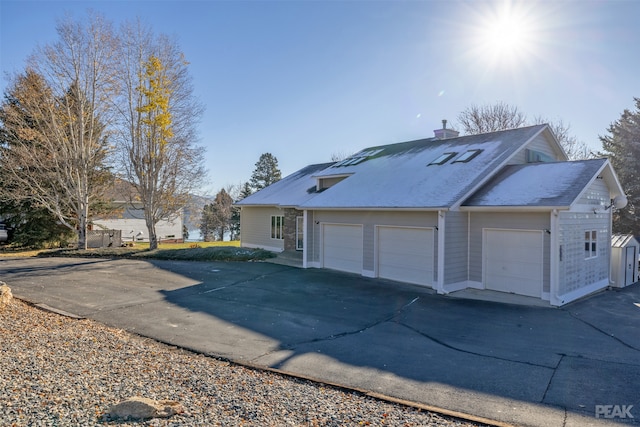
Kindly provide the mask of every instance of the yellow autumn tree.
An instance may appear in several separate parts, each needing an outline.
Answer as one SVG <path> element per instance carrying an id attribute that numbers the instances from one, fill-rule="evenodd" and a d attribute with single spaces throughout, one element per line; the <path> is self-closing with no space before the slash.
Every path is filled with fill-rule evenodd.
<path id="1" fill-rule="evenodd" d="M 122 33 L 121 72 L 123 91 L 120 102 L 121 122 L 119 147 L 122 154 L 121 174 L 137 189 L 134 202 L 142 204 L 151 249 L 157 248 L 160 238 L 156 232 L 156 225 L 162 220 L 174 221 L 178 218 L 194 191 L 202 184 L 205 175 L 203 149 L 196 145 L 195 125 L 203 109 L 194 98 L 186 61 L 175 43 L 164 37 L 155 37 L 152 32 L 136 23 L 125 26 Z"/>

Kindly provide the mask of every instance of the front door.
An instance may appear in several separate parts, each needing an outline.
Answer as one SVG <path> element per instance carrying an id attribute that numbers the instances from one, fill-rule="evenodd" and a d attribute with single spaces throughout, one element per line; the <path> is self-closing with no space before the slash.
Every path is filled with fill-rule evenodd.
<path id="1" fill-rule="evenodd" d="M 636 279 L 636 274 L 637 270 L 636 263 L 636 246 L 630 246 L 626 248 L 625 277 L 625 286 L 635 283 Z"/>

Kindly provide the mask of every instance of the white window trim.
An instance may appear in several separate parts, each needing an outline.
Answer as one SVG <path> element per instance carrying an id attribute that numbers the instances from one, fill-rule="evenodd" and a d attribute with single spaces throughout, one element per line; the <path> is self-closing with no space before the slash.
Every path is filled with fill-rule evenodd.
<path id="1" fill-rule="evenodd" d="M 585 245 L 585 258 L 586 260 L 590 259 L 594 259 L 598 257 L 598 230 L 585 230 L 585 237 L 584 241 Z M 589 247 L 589 256 L 586 255 L 587 249 Z M 587 239 L 587 232 L 589 236 Z"/>
<path id="2" fill-rule="evenodd" d="M 271 220 L 270 235 L 271 239 L 276 240 L 284 240 L 284 216 L 280 215 L 271 215 Z"/>

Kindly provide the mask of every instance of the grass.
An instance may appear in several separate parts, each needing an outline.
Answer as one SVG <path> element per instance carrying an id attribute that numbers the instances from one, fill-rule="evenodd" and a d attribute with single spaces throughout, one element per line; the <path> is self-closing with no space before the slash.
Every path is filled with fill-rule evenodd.
<path id="1" fill-rule="evenodd" d="M 29 251 L 6 251 L 0 252 L 0 257 L 19 257 L 42 256 L 73 257 L 108 258 L 160 259 L 167 260 L 208 261 L 257 261 L 275 257 L 274 253 L 261 249 L 255 249 L 241 248 L 238 241 L 230 242 L 202 242 L 168 243 L 160 244 L 158 249 L 149 250 L 149 243 L 140 242 L 131 247 L 103 248 L 83 250 L 73 249 L 64 249 Z"/>

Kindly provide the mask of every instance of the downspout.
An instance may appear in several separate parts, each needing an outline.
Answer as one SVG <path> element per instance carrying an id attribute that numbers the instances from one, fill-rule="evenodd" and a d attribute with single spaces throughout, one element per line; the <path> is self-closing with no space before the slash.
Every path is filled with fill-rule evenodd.
<path id="1" fill-rule="evenodd" d="M 305 210 L 303 210 L 303 268 L 308 268 L 307 261 L 307 255 L 308 235 L 307 231 L 308 217 L 308 212 L 305 208 Z"/>
<path id="2" fill-rule="evenodd" d="M 563 302 L 558 298 L 559 290 L 560 255 L 559 221 L 559 213 L 555 208 L 550 215 L 550 287 L 549 291 L 550 295 L 550 304 L 556 306 L 562 305 Z"/>
<path id="3" fill-rule="evenodd" d="M 438 218 L 437 239 L 438 245 L 437 252 L 438 256 L 437 267 L 437 284 L 436 282 L 437 293 L 442 294 L 446 293 L 444 289 L 444 282 L 445 260 L 445 235 L 446 237 L 445 228 L 445 211 L 437 211 Z"/>

